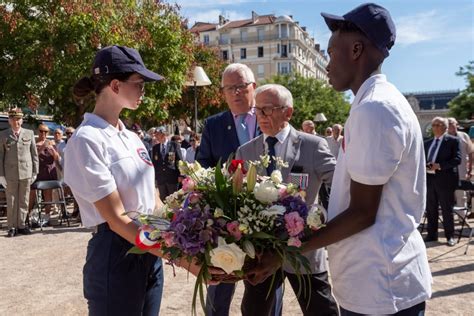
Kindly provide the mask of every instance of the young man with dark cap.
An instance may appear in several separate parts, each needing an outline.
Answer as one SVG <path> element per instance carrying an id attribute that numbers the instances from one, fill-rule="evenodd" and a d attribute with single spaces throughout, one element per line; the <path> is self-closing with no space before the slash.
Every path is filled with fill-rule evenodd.
<path id="1" fill-rule="evenodd" d="M 332 32 L 328 49 L 331 60 L 327 66 L 329 81 L 337 91 L 352 90 L 355 96 L 345 128 L 346 133 L 334 174 L 328 212 L 330 220 L 325 227 L 317 231 L 303 247 L 303 252 L 327 246 L 334 294 L 341 308 L 341 315 L 382 314 L 409 315 L 424 315 L 425 301 L 431 296 L 431 276 L 423 240 L 417 229 L 425 208 L 426 186 L 424 150 L 420 127 L 414 112 L 404 97 L 381 73 L 381 65 L 395 41 L 395 27 L 388 11 L 377 4 L 363 4 L 341 17 L 321 13 Z M 249 280 L 257 284 L 272 274 L 279 265 L 272 262 L 276 257 L 268 253 L 257 268 L 247 274 Z"/>
<path id="2" fill-rule="evenodd" d="M 8 112 L 10 128 L 0 132 L 0 183 L 6 188 L 8 237 L 13 237 L 18 234 L 30 234 L 29 228 L 25 226 L 25 223 L 28 212 L 28 204 L 30 192 L 30 186 L 34 181 L 38 172 L 39 161 L 33 131 L 22 128 L 23 118 L 22 110 L 18 108 L 14 108 Z"/>

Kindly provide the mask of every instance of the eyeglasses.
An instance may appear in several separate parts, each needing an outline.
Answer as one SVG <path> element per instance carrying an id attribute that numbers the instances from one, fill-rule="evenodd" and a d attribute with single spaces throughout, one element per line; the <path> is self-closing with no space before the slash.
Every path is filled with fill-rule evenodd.
<path id="1" fill-rule="evenodd" d="M 444 127 L 444 124 L 438 123 L 434 123 L 430 126 L 435 127 Z"/>
<path id="2" fill-rule="evenodd" d="M 64 134 L 68 135 L 72 135 L 74 133 L 70 132 L 67 132 Z"/>
<path id="3" fill-rule="evenodd" d="M 55 132 L 54 134 L 58 135 L 62 134 L 60 132 Z"/>
<path id="4" fill-rule="evenodd" d="M 269 106 L 263 107 L 258 107 L 256 106 L 252 108 L 254 108 L 257 115 L 264 116 L 270 116 L 272 115 L 274 110 L 279 109 L 286 108 L 286 106 L 281 106 L 273 107 Z"/>
<path id="5" fill-rule="evenodd" d="M 254 82 L 245 82 L 245 83 L 237 85 L 227 86 L 225 86 L 221 88 L 224 92 L 229 93 L 237 93 L 237 91 L 241 92 L 241 91 L 245 90 L 248 86 L 249 85 L 253 83 Z"/>
<path id="6" fill-rule="evenodd" d="M 144 93 L 145 89 L 145 82 L 143 81 L 122 81 L 127 84 L 133 85 L 135 89 L 139 90 L 142 93 Z"/>
<path id="7" fill-rule="evenodd" d="M 39 133 L 47 133 L 50 131 L 46 130 L 39 130 Z"/>

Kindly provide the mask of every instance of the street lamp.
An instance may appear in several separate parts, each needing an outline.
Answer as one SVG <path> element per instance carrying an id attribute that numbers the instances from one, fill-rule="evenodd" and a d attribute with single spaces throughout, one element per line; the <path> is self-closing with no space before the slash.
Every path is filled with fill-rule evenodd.
<path id="1" fill-rule="evenodd" d="M 325 122 L 327 121 L 327 119 L 323 113 L 317 113 L 315 117 L 314 116 L 314 121 L 318 123 Z"/>
<path id="2" fill-rule="evenodd" d="M 194 111 L 195 121 L 194 128 L 195 132 L 197 132 L 198 124 L 198 120 L 197 99 L 197 86 L 206 86 L 211 84 L 211 82 L 202 67 L 198 66 L 196 66 L 193 71 L 189 79 L 191 79 L 184 84 L 187 86 L 194 86 Z"/>

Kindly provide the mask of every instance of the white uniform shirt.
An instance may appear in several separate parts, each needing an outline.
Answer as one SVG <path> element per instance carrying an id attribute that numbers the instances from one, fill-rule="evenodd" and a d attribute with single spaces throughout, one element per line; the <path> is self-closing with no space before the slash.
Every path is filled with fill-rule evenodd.
<path id="1" fill-rule="evenodd" d="M 360 232 L 328 247 L 330 269 L 333 283 L 333 290 L 338 302 L 344 308 L 361 314 L 392 314 L 415 305 L 428 299 L 431 294 L 431 276 L 424 243 L 417 229 L 425 208 L 426 187 L 424 151 L 421 130 L 417 119 L 408 102 L 394 86 L 387 82 L 385 75 L 373 75 L 363 83 L 356 95 L 345 128 L 344 140 L 334 174 L 328 212 L 330 220 L 347 209 L 350 201 L 350 180 L 369 185 L 383 185 L 383 190 L 375 224 Z"/>
<path id="2" fill-rule="evenodd" d="M 136 134 L 126 129 L 121 121 L 119 121 L 119 130 L 98 116 L 90 113 L 86 113 L 83 121 L 68 142 L 65 152 L 65 164 L 64 177 L 66 184 L 70 187 L 79 206 L 83 223 L 87 228 L 105 222 L 95 207 L 93 203 L 118 190 L 123 204 L 126 211 L 136 211 L 146 214 L 151 214 L 155 207 L 154 168 L 150 158 L 142 142 Z"/>

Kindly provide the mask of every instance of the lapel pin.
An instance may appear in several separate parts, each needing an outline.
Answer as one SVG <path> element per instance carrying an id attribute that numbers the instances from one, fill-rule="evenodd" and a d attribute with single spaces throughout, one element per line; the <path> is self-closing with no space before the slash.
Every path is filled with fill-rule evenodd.
<path id="1" fill-rule="evenodd" d="M 233 129 L 232 128 L 229 124 L 227 128 L 229 129 L 227 130 L 229 130 Z"/>

